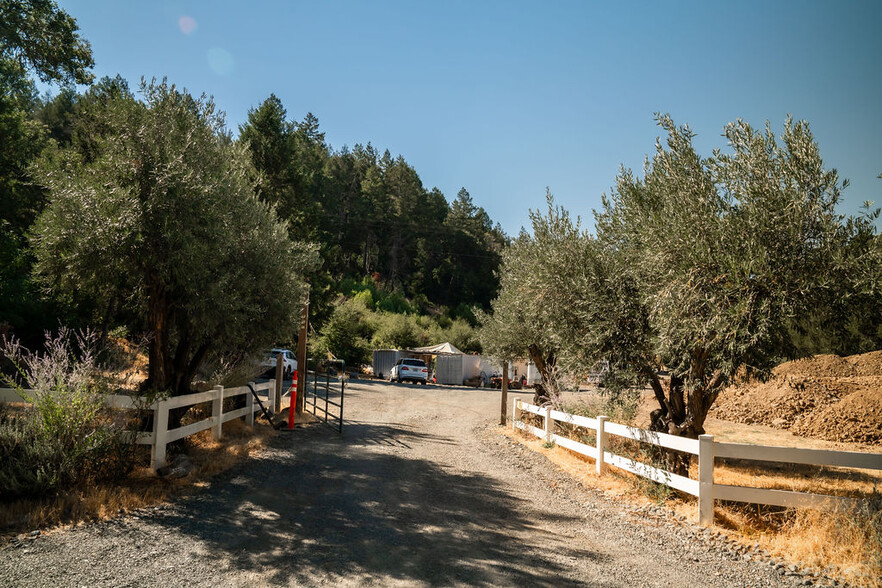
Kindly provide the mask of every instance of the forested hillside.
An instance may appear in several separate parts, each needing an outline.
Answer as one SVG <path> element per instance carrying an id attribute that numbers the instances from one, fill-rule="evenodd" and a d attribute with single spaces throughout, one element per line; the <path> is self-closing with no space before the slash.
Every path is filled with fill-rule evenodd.
<path id="1" fill-rule="evenodd" d="M 300 121 L 290 120 L 281 101 L 273 94 L 249 112 L 247 122 L 240 127 L 239 141 L 247 145 L 256 169 L 261 173 L 260 192 L 263 199 L 276 204 L 280 215 L 289 221 L 292 237 L 319 243 L 323 264 L 312 289 L 319 302 L 328 300 L 322 293 L 337 289 L 336 283 L 347 278 L 371 277 L 383 290 L 401 293 L 421 305 L 429 302 L 451 308 L 454 314 L 467 317 L 469 305 L 487 307 L 496 294 L 499 282 L 495 275 L 506 238 L 498 223 L 495 227 L 485 210 L 476 205 L 464 187 L 450 204 L 438 188 L 426 189 L 415 169 L 401 156 L 393 157 L 388 150 L 381 152 L 369 143 L 334 150 L 326 143 L 317 119 L 309 113 Z"/>
<path id="2" fill-rule="evenodd" d="M 236 138 L 223 128 L 217 130 L 249 155 L 254 167 L 248 172 L 258 198 L 276 207 L 276 213 L 287 225 L 291 242 L 310 242 L 317 246 L 321 261 L 306 273 L 311 286 L 311 316 L 320 329 L 343 299 L 371 287 L 376 310 L 473 319 L 472 307 L 488 307 L 498 289 L 497 271 L 506 236 L 463 187 L 451 202 L 438 190 L 424 187 L 416 170 L 402 157 L 378 150 L 370 143 L 334 149 L 326 142 L 316 117 L 307 113 L 301 121 L 291 120 L 279 99 L 272 95 L 250 111 Z M 121 78 L 103 78 L 79 92 L 67 84 L 52 95 L 39 95 L 29 74 L 13 59 L 5 59 L 0 78 L 0 124 L 4 139 L 0 153 L 0 327 L 31 340 L 60 323 L 106 327 L 140 322 L 125 299 L 115 296 L 96 296 L 73 287 L 61 292 L 35 280 L 32 242 L 35 223 L 51 198 L 38 162 L 74 157 L 87 167 L 100 160 L 119 130 L 110 114 L 120 102 L 138 102 L 144 99 Z M 68 77 L 63 82 L 86 82 L 90 77 Z"/>

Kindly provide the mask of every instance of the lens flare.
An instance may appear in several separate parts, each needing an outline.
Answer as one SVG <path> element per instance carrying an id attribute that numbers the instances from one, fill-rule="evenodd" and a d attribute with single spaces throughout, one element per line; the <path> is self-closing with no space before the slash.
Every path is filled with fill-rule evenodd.
<path id="1" fill-rule="evenodd" d="M 194 18 L 184 15 L 179 18 L 178 24 L 181 32 L 187 35 L 191 34 L 197 28 L 197 24 Z"/>
<path id="2" fill-rule="evenodd" d="M 229 75 L 234 71 L 235 63 L 232 54 L 223 48 L 213 47 L 207 51 L 207 57 L 210 68 L 216 73 L 224 76 Z"/>

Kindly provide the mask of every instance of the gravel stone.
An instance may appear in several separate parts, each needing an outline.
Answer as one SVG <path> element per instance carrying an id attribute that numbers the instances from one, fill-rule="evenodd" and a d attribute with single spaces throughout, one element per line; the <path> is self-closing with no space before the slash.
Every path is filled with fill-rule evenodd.
<path id="1" fill-rule="evenodd" d="M 0 586 L 21 587 L 102 586 L 174 588 L 188 586 L 449 586 L 454 585 L 558 587 L 573 586 L 623 587 L 630 586 L 778 587 L 794 585 L 782 572 L 751 555 L 722 558 L 730 543 L 661 507 L 651 511 L 636 509 L 581 484 L 539 454 L 501 437 L 498 431 L 499 391 L 367 382 L 351 382 L 345 400 L 346 422 L 342 436 L 320 423 L 276 434 L 267 450 L 212 479 L 209 489 L 162 506 L 123 514 L 114 519 L 40 534 L 27 541 L 27 548 L 0 549 Z"/>

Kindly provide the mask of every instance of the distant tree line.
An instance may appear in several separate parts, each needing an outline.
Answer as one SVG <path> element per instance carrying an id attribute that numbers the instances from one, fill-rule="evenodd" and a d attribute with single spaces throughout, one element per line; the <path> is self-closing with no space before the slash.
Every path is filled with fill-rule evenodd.
<path id="1" fill-rule="evenodd" d="M 246 145 L 259 175 L 261 198 L 276 205 L 280 215 L 288 221 L 292 238 L 318 242 L 323 263 L 320 271 L 312 276 L 314 299 L 320 319 L 325 317 L 341 282 L 370 276 L 381 288 L 421 302 L 448 307 L 450 315 L 471 319 L 470 306 L 487 307 L 497 293 L 500 256 L 507 240 L 499 224 L 494 225 L 486 211 L 477 205 L 464 187 L 450 204 L 438 188 L 425 189 L 415 169 L 401 156 L 393 157 L 388 150 L 381 153 L 369 143 L 335 151 L 326 143 L 316 118 L 308 113 L 301 122 L 289 120 L 281 101 L 273 95 L 248 113 L 247 121 L 240 127 L 239 141 Z"/>
<path id="2" fill-rule="evenodd" d="M 234 138 L 210 97 L 197 97 L 165 81 L 143 81 L 134 93 L 122 77 L 93 79 L 91 47 L 79 34 L 75 20 L 50 1 L 0 0 L 0 267 L 0 334 L 14 334 L 35 345 L 60 325 L 96 327 L 104 335 L 117 328 L 149 338 L 150 372 L 146 387 L 183 393 L 208 354 L 294 341 L 297 315 L 309 289 L 312 326 L 321 330 L 349 297 L 369 287 L 373 306 L 364 311 L 433 315 L 437 330 L 474 319 L 473 308 L 488 307 L 498 288 L 497 272 L 507 237 L 463 188 L 450 203 L 440 191 L 424 187 L 416 171 L 402 157 L 380 152 L 370 144 L 332 150 L 312 113 L 299 122 L 290 120 L 279 99 L 272 95 L 252 110 Z M 39 96 L 33 78 L 61 85 L 56 95 Z"/>

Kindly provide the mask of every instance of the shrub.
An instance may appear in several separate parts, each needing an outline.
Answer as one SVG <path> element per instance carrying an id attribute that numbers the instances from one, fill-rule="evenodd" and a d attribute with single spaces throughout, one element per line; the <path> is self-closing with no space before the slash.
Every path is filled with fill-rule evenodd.
<path id="1" fill-rule="evenodd" d="M 477 330 L 473 327 L 464 319 L 457 318 L 451 322 L 449 326 L 443 330 L 443 339 L 449 342 L 465 353 L 469 353 L 476 352 L 480 353 L 482 349 Z"/>
<path id="2" fill-rule="evenodd" d="M 380 297 L 376 301 L 376 306 L 378 310 L 402 314 L 410 314 L 414 313 L 414 309 L 403 295 L 398 292 L 393 292 Z"/>
<path id="3" fill-rule="evenodd" d="M 565 402 L 561 404 L 560 410 L 573 414 L 593 418 L 602 415 L 608 416 L 614 422 L 632 425 L 639 405 L 640 395 L 627 392 L 620 393 L 600 394 L 592 395 L 585 399 L 569 403 Z"/>
<path id="4" fill-rule="evenodd" d="M 369 343 L 374 331 L 374 327 L 369 319 L 371 313 L 364 309 L 362 301 L 347 300 L 340 303 L 336 306 L 328 322 L 322 327 L 318 337 L 313 339 L 310 343 L 312 352 L 315 357 L 323 357 L 330 353 L 345 361 L 347 365 L 358 365 L 369 363 L 371 358 L 371 347 Z"/>
<path id="5" fill-rule="evenodd" d="M 406 349 L 418 346 L 424 342 L 422 339 L 420 329 L 414 317 L 408 315 L 388 313 L 380 313 L 376 318 L 377 329 L 371 341 L 373 347 L 379 349 Z"/>
<path id="6" fill-rule="evenodd" d="M 98 480 L 115 479 L 129 472 L 134 462 L 134 445 L 121 415 L 112 413 L 105 407 L 104 398 L 109 386 L 96 365 L 96 336 L 88 332 L 72 336 L 68 329 L 61 329 L 57 337 L 46 336 L 46 352 L 42 355 L 28 351 L 18 341 L 3 339 L 1 350 L 17 369 L 17 378 L 5 378 L 32 407 L 13 417 L 6 415 L 0 424 L 0 440 L 5 458 L 0 463 L 0 486 L 5 497 L 50 493 L 71 486 Z"/>
<path id="7" fill-rule="evenodd" d="M 0 495 L 5 501 L 28 496 L 43 496 L 52 493 L 60 484 L 70 477 L 71 472 L 63 467 L 64 461 L 60 445 L 41 433 L 36 419 L 25 416 L 16 417 L 3 410 L 0 414 L 0 454 L 4 455 L 0 463 Z"/>

